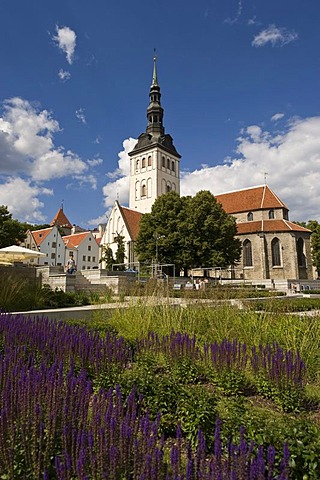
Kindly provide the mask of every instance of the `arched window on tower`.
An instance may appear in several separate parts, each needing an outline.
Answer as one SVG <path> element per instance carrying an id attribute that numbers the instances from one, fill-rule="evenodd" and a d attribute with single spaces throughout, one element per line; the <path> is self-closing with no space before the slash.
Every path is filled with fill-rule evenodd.
<path id="1" fill-rule="evenodd" d="M 171 165 L 171 169 L 174 173 L 175 171 L 175 163 L 176 162 L 172 161 Z"/>
<path id="2" fill-rule="evenodd" d="M 136 160 L 136 171 L 138 172 L 139 171 L 139 167 L 140 165 L 139 160 Z"/>
<path id="3" fill-rule="evenodd" d="M 272 266 L 281 266 L 281 248 L 280 241 L 278 238 L 274 238 L 271 242 L 272 263 Z"/>
<path id="4" fill-rule="evenodd" d="M 152 165 L 152 157 L 150 156 L 148 156 L 148 167 L 151 167 Z"/>
<path id="5" fill-rule="evenodd" d="M 170 169 L 170 160 L 168 157 L 167 162 L 167 169 Z"/>
<path id="6" fill-rule="evenodd" d="M 246 267 L 252 267 L 253 265 L 252 249 L 252 245 L 250 240 L 246 239 L 243 243 L 243 266 Z"/>
<path id="7" fill-rule="evenodd" d="M 140 183 L 138 180 L 135 184 L 135 199 L 138 200 L 140 199 Z"/>
<path id="8" fill-rule="evenodd" d="M 166 163 L 165 158 L 166 157 L 162 156 L 162 167 L 166 168 L 164 167 L 166 167 Z"/>
<path id="9" fill-rule="evenodd" d="M 297 242 L 297 252 L 298 266 L 301 267 L 305 268 L 306 266 L 306 260 L 304 252 L 304 242 L 303 238 L 300 237 Z"/>
<path id="10" fill-rule="evenodd" d="M 141 184 L 141 197 L 146 197 L 147 195 L 147 186 L 145 182 Z"/>
<path id="11" fill-rule="evenodd" d="M 170 192 L 171 191 L 172 191 L 171 183 L 169 182 L 167 182 L 166 189 L 166 193 Z"/>
<path id="12" fill-rule="evenodd" d="M 251 212 L 250 211 L 247 215 L 247 221 L 253 221 L 253 213 Z"/>
<path id="13" fill-rule="evenodd" d="M 150 178 L 148 178 L 147 183 L 147 194 L 148 198 L 151 198 L 152 194 L 152 179 Z"/>
<path id="14" fill-rule="evenodd" d="M 142 168 L 145 168 L 146 166 L 146 159 L 144 156 L 142 159 Z"/>

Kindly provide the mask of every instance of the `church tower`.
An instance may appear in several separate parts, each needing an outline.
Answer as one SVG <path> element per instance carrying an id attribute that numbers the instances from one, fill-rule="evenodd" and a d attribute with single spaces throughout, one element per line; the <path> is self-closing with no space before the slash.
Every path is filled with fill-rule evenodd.
<path id="1" fill-rule="evenodd" d="M 149 105 L 147 109 L 147 125 L 146 132 L 141 134 L 133 150 L 129 153 L 130 159 L 130 185 L 129 208 L 142 213 L 146 213 L 150 212 L 155 199 L 161 195 L 173 190 L 180 194 L 180 156 L 173 144 L 173 139 L 169 134 L 165 134 L 163 123 L 164 110 L 161 106 L 161 98 L 160 87 L 158 83 L 157 74 L 156 55 L 154 61 L 152 81 L 149 94 Z"/>

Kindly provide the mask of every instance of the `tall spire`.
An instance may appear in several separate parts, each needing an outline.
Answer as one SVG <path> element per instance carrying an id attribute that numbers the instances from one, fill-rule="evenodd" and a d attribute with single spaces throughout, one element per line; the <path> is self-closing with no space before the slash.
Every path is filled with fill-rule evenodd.
<path id="1" fill-rule="evenodd" d="M 157 58 L 154 50 L 154 54 L 153 63 L 154 61 L 153 70 L 152 83 L 150 87 L 149 98 L 149 105 L 147 109 L 147 116 L 148 122 L 146 132 L 150 134 L 154 137 L 159 137 L 164 135 L 163 118 L 163 109 L 160 102 L 161 98 L 160 87 L 158 83 L 157 72 L 157 65 L 156 67 Z"/>
<path id="2" fill-rule="evenodd" d="M 157 73 L 156 63 L 157 59 L 156 54 L 156 49 L 154 49 L 154 56 L 153 61 L 154 59 L 153 75 L 152 82 L 152 86 L 158 86 Z"/>

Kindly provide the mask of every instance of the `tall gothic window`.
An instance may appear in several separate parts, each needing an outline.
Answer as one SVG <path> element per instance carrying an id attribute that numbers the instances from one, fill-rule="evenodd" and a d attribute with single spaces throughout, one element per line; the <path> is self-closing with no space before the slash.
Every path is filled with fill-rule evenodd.
<path id="1" fill-rule="evenodd" d="M 171 169 L 174 173 L 175 171 L 175 162 L 173 161 L 172 160 Z"/>
<path id="2" fill-rule="evenodd" d="M 306 261 L 304 253 L 304 242 L 302 238 L 300 237 L 297 242 L 297 250 L 298 266 L 301 267 L 305 267 L 306 265 Z"/>
<path id="3" fill-rule="evenodd" d="M 281 262 L 280 245 L 280 241 L 278 238 L 274 238 L 271 243 L 272 262 L 272 266 L 281 266 Z"/>
<path id="4" fill-rule="evenodd" d="M 252 246 L 251 241 L 247 239 L 243 243 L 243 263 L 244 267 L 249 267 L 253 266 L 252 250 Z"/>

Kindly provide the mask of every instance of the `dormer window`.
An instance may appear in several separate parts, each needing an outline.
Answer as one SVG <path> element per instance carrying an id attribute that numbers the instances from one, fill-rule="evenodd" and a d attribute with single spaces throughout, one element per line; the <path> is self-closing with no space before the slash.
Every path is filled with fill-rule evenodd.
<path id="1" fill-rule="evenodd" d="M 253 221 L 253 213 L 251 212 L 250 211 L 247 215 L 247 221 Z"/>

